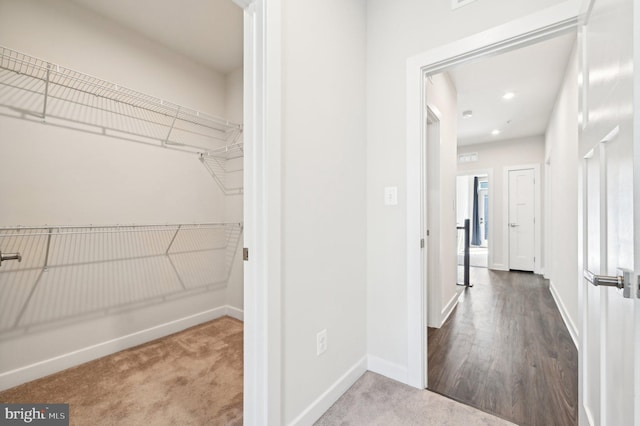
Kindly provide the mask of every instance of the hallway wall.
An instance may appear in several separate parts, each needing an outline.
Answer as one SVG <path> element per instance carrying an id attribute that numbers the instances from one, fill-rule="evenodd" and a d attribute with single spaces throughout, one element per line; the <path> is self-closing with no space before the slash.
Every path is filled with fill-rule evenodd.
<path id="1" fill-rule="evenodd" d="M 548 212 L 549 222 L 546 226 L 547 246 L 545 275 L 549 278 L 552 292 L 576 345 L 580 326 L 580 319 L 578 311 L 578 288 L 579 284 L 578 257 L 578 100 L 578 68 L 576 47 L 574 47 L 568 62 L 563 83 L 556 102 L 545 137 L 545 155 L 548 171 L 549 205 Z"/>
<path id="2" fill-rule="evenodd" d="M 366 369 L 366 192 L 365 57 L 366 33 L 364 0 L 283 0 L 282 110 L 282 356 L 283 416 L 281 424 L 312 424 Z M 327 329 L 327 350 L 318 356 L 316 349 L 317 332 Z"/>
<path id="3" fill-rule="evenodd" d="M 369 354 L 383 361 L 377 371 L 402 381 L 407 381 L 408 352 L 406 235 L 406 67 L 408 58 L 431 49 L 555 5 L 566 4 L 577 9 L 577 0 L 516 0 L 506 2 L 502 0 L 486 0 L 475 2 L 453 11 L 449 1 L 405 0 L 401 1 L 371 0 L 367 2 L 367 154 L 367 316 L 368 320 L 367 343 Z M 383 187 L 396 184 L 399 189 L 399 206 L 395 209 L 386 208 L 382 202 Z M 379 318 L 386 318 L 383 324 Z"/>
<path id="4" fill-rule="evenodd" d="M 439 328 L 456 305 L 461 288 L 456 285 L 457 279 L 456 265 L 457 257 L 456 249 L 457 237 L 455 218 L 456 176 L 450 172 L 456 168 L 457 112 L 457 94 L 455 86 L 448 73 L 440 73 L 427 78 L 427 104 L 441 114 L 439 126 L 440 141 L 428 141 L 427 155 L 433 153 L 433 158 L 427 157 L 427 168 L 434 167 L 437 171 L 436 186 L 432 186 L 427 176 L 427 184 L 430 191 L 428 198 L 432 202 L 427 217 L 429 231 L 428 242 L 433 249 L 428 253 L 432 256 L 428 261 L 427 269 L 428 277 L 428 325 Z M 371 320 L 380 323 L 384 318 Z"/>

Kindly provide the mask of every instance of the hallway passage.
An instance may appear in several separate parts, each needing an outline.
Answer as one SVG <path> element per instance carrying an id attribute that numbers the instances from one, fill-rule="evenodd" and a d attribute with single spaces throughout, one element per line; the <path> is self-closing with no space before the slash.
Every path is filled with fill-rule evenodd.
<path id="1" fill-rule="evenodd" d="M 578 368 L 577 351 L 552 297 L 547 280 L 530 273 L 493 271 L 482 268 L 471 268 L 471 281 L 475 287 L 465 289 L 456 309 L 440 329 L 428 328 L 428 359 L 429 389 L 521 425 L 577 425 L 577 372 Z"/>

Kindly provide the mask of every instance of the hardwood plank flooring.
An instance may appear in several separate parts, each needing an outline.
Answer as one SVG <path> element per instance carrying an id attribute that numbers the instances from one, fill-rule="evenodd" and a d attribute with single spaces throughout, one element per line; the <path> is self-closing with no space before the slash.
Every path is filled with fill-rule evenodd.
<path id="1" fill-rule="evenodd" d="M 578 398 L 577 373 L 578 363 L 577 352 L 549 290 L 548 281 L 532 273 L 492 271 L 484 268 L 471 268 L 471 281 L 475 287 L 465 289 L 456 309 L 440 329 L 428 328 L 429 389 L 523 426 L 534 425 L 577 425 L 577 402 Z"/>

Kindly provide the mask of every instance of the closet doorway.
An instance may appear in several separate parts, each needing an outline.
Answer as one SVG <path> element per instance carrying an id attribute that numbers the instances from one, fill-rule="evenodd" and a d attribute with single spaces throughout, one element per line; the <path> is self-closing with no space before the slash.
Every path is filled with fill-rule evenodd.
<path id="1" fill-rule="evenodd" d="M 245 197 L 244 180 L 253 173 L 245 169 L 244 83 L 243 44 L 244 11 L 231 0 L 204 1 L 187 9 L 171 1 L 103 2 L 62 0 L 53 4 L 29 0 L 4 3 L 0 24 L 0 126 L 2 133 L 0 176 L 13 185 L 3 187 L 1 197 L 8 201 L 0 214 L 0 250 L 5 258 L 0 267 L 0 402 L 68 403 L 74 423 L 95 423 L 90 416 L 115 417 L 135 425 L 143 413 L 147 419 L 173 418 L 176 423 L 186 423 L 184 416 L 199 413 L 202 424 L 242 420 L 243 412 L 243 358 Z M 91 398 L 90 388 L 110 398 Z M 49 34 L 60 35 L 52 43 Z"/>

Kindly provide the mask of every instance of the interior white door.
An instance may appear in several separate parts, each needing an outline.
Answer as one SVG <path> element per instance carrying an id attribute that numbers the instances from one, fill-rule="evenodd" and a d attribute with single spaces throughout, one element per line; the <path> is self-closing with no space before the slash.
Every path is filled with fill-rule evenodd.
<path id="1" fill-rule="evenodd" d="M 509 262 L 509 269 L 528 271 L 534 271 L 535 245 L 535 170 L 531 169 L 509 170 L 508 183 L 508 204 Z"/>
<path id="2" fill-rule="evenodd" d="M 639 150 L 637 133 L 639 114 L 633 106 L 638 100 L 634 95 L 633 48 L 633 29 L 634 19 L 633 0 L 598 0 L 593 2 L 591 13 L 581 34 L 583 58 L 581 73 L 586 83 L 582 105 L 582 112 L 585 122 L 580 135 L 581 169 L 583 186 L 582 201 L 582 236 L 584 277 L 580 287 L 581 330 L 579 355 L 581 424 L 600 425 L 640 425 L 640 304 L 637 275 L 640 265 L 640 215 L 640 184 L 638 156 Z M 628 292 L 617 288 L 598 286 L 593 274 L 616 277 L 622 275 L 621 269 L 628 269 Z"/>

